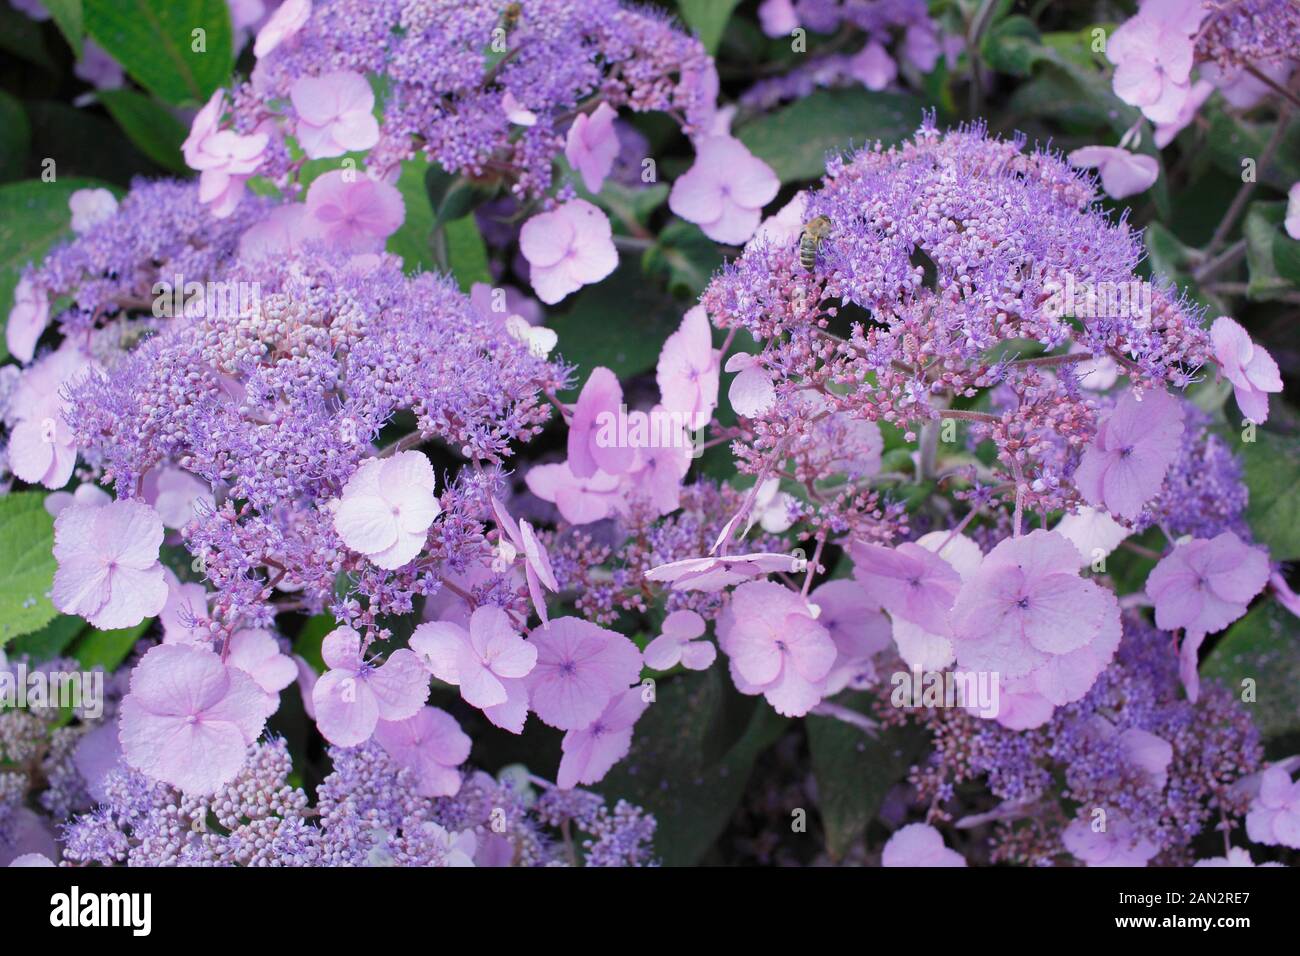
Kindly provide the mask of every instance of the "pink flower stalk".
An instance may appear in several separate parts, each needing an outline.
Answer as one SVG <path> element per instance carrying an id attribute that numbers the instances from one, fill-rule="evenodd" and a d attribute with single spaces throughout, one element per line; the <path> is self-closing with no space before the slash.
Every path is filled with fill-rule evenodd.
<path id="1" fill-rule="evenodd" d="M 628 471 L 635 463 L 636 449 L 618 439 L 616 424 L 625 408 L 622 387 L 614 373 L 607 368 L 599 366 L 593 369 L 575 404 L 569 430 L 567 446 L 569 467 L 576 477 L 591 477 L 598 469 L 614 476 Z"/>
<path id="2" fill-rule="evenodd" d="M 352 152 L 368 150 L 377 144 L 379 137 L 379 125 L 373 114 L 375 99 L 370 85 L 362 75 L 347 70 L 297 78 L 290 89 L 290 98 L 298 117 L 295 134 L 306 155 L 313 159 L 336 157 Z"/>
<path id="3" fill-rule="evenodd" d="M 405 206 L 400 192 L 390 184 L 358 174 L 353 170 L 336 170 L 317 177 L 308 189 L 303 225 L 305 235 L 346 251 L 357 253 L 376 252 L 381 250 L 386 239 L 400 228 L 405 218 Z"/>
<path id="4" fill-rule="evenodd" d="M 1114 515 L 1131 520 L 1138 518 L 1147 502 L 1159 492 L 1165 476 L 1178 451 L 1184 429 L 1183 412 L 1177 400 L 1163 391 L 1148 391 L 1140 399 L 1134 391 L 1128 391 L 1120 398 L 1111 414 L 1102 422 L 1093 440 L 1086 449 L 1074 477 L 1075 484 L 1085 501 Z"/>
<path id="5" fill-rule="evenodd" d="M 104 188 L 77 189 L 69 196 L 69 207 L 72 214 L 71 225 L 74 232 L 81 234 L 112 218 L 119 206 L 112 192 Z"/>
<path id="6" fill-rule="evenodd" d="M 555 304 L 585 285 L 601 281 L 616 270 L 618 259 L 608 219 L 600 209 L 585 200 L 573 199 L 550 211 L 533 216 L 524 225 L 520 233 L 520 250 L 530 266 L 530 282 L 539 299 L 547 305 Z"/>
<path id="7" fill-rule="evenodd" d="M 454 717 L 442 709 L 423 705 L 413 716 L 397 721 L 380 720 L 374 732 L 375 739 L 398 764 L 409 769 L 415 777 L 417 794 L 426 797 L 453 796 L 459 792 L 462 780 L 459 767 L 470 756 L 471 740 L 462 730 Z"/>
<path id="8" fill-rule="evenodd" d="M 442 510 L 434 491 L 435 476 L 428 458 L 419 451 L 406 451 L 385 459 L 374 458 L 364 461 L 350 477 L 334 510 L 334 526 L 341 539 L 352 550 L 365 555 L 377 567 L 393 570 L 410 563 L 423 549 L 430 527 Z"/>
<path id="9" fill-rule="evenodd" d="M 696 640 L 704 635 L 706 627 L 704 619 L 696 612 L 689 610 L 677 610 L 667 615 L 662 628 L 662 633 L 648 644 L 643 652 L 646 666 L 659 671 L 666 671 L 679 664 L 689 670 L 705 670 L 715 661 L 717 652 L 716 647 L 708 640 Z"/>
<path id="10" fill-rule="evenodd" d="M 164 532 L 162 523 L 152 508 L 137 501 L 122 500 L 100 507 L 74 505 L 64 510 L 55 521 L 54 555 L 58 562 L 51 597 L 56 607 L 65 613 L 79 615 L 100 629 L 128 628 L 161 611 L 169 594 L 163 568 L 158 558 Z"/>
<path id="11" fill-rule="evenodd" d="M 869 597 L 895 617 L 910 621 L 933 633 L 946 634 L 949 628 L 947 616 L 962 582 L 959 574 L 947 561 L 916 543 L 906 542 L 894 548 L 856 542 L 851 547 L 855 578 L 861 583 Z"/>
<path id="12" fill-rule="evenodd" d="M 279 642 L 270 631 L 260 628 L 237 630 L 231 637 L 226 663 L 230 666 L 238 668 L 248 674 L 262 690 L 278 699 L 279 693 L 295 681 L 298 675 L 297 666 L 292 658 L 282 653 Z"/>
<path id="13" fill-rule="evenodd" d="M 522 519 L 517 522 L 509 514 L 502 503 L 494 498 L 492 502 L 493 511 L 500 530 L 515 555 L 522 554 L 524 559 L 525 581 L 533 604 L 544 627 L 549 625 L 543 588 L 555 592 L 560 588 L 554 576 L 547 551 L 538 539 L 530 523 Z"/>
<path id="14" fill-rule="evenodd" d="M 192 644 L 162 644 L 149 649 L 132 672 L 129 692 L 122 700 L 119 715 L 120 739 L 125 762 L 154 780 L 165 782 L 188 794 L 207 796 L 234 778 L 244 763 L 246 748 L 260 736 L 267 717 L 275 710 L 275 700 L 261 689 L 246 672 L 225 664 L 211 650 Z"/>
<path id="15" fill-rule="evenodd" d="M 1157 625 L 1165 630 L 1184 629 L 1190 634 L 1204 635 L 1221 630 L 1245 614 L 1248 604 L 1267 584 L 1270 571 L 1266 552 L 1241 541 L 1235 533 L 1226 531 L 1211 539 L 1195 539 L 1179 544 L 1154 567 L 1146 581 L 1146 590 L 1155 607 Z"/>
<path id="16" fill-rule="evenodd" d="M 226 91 L 218 89 L 194 118 L 189 135 L 182 145 L 183 157 L 191 168 L 200 171 L 199 199 L 204 203 L 212 205 L 212 214 L 220 219 L 230 215 L 242 197 L 246 181 L 260 166 L 269 141 L 268 135 L 262 132 L 240 135 L 229 129 L 220 129 Z"/>
<path id="17" fill-rule="evenodd" d="M 526 679 L 534 712 L 544 723 L 562 730 L 581 730 L 591 726 L 614 698 L 638 679 L 642 664 L 641 653 L 629 639 L 615 632 L 578 618 L 564 617 L 552 621 L 549 628 L 534 632 L 530 639 L 538 651 L 536 664 Z"/>
<path id="18" fill-rule="evenodd" d="M 565 154 L 570 164 L 581 176 L 588 191 L 594 194 L 599 192 L 605 179 L 609 176 L 619 152 L 620 146 L 615 126 L 617 112 L 606 103 L 601 102 L 591 114 L 581 113 L 574 119 L 566 138 Z"/>
<path id="19" fill-rule="evenodd" d="M 825 692 L 824 682 L 836 659 L 836 646 L 827 630 L 813 618 L 808 602 L 797 592 L 773 582 L 759 581 L 744 584 L 736 588 L 729 603 L 717 623 L 718 643 L 730 659 L 730 670 L 737 689 L 746 694 L 762 694 L 778 713 L 787 716 L 803 716 L 821 701 Z"/>
<path id="20" fill-rule="evenodd" d="M 885 867 L 967 867 L 967 862 L 961 854 L 946 847 L 939 831 L 928 824 L 914 823 L 900 828 L 890 837 L 882 851 L 881 865 Z"/>
<path id="21" fill-rule="evenodd" d="M 1062 833 L 1062 841 L 1066 849 L 1088 867 L 1144 867 L 1161 849 L 1148 839 L 1137 835 L 1135 828 L 1115 811 L 1106 809 L 1106 818 L 1075 819 Z M 1104 819 L 1104 829 L 1093 828 L 1101 825 Z"/>
<path id="22" fill-rule="evenodd" d="M 556 779 L 557 786 L 563 789 L 570 789 L 580 784 L 587 785 L 598 783 L 618 761 L 627 755 L 631 746 L 634 726 L 649 705 L 641 688 L 632 687 L 614 696 L 596 720 L 586 728 L 567 731 L 561 742 L 562 756 Z"/>
<path id="23" fill-rule="evenodd" d="M 1212 325 L 1210 333 L 1216 359 L 1224 375 L 1232 384 L 1236 401 L 1245 417 L 1256 424 L 1262 424 L 1267 420 L 1269 403 L 1268 394 L 1282 391 L 1282 382 L 1277 364 L 1266 350 L 1252 342 L 1247 332 L 1230 317 L 1218 317 Z"/>
<path id="24" fill-rule="evenodd" d="M 533 669 L 537 658 L 537 649 L 517 633 L 505 611 L 498 607 L 488 605 L 477 608 L 471 616 L 468 629 L 451 622 L 433 622 L 420 625 L 409 640 L 410 646 L 425 662 L 434 677 L 460 688 L 462 698 L 471 705 L 484 710 L 508 702 L 506 681 L 522 679 Z"/>
<path id="25" fill-rule="evenodd" d="M 740 141 L 728 136 L 712 136 L 698 142 L 695 161 L 691 168 L 674 182 L 669 199 L 669 206 L 676 215 L 699 226 L 709 238 L 721 243 L 742 244 L 752 236 L 761 219 L 763 207 L 776 197 L 780 184 L 778 178 L 766 164 L 752 155 Z"/>
<path id="26" fill-rule="evenodd" d="M 1118 200 L 1146 191 L 1155 183 L 1159 175 L 1159 164 L 1154 157 L 1131 152 L 1125 149 L 1105 146 L 1090 146 L 1074 150 L 1068 157 L 1069 162 L 1076 167 L 1098 169 L 1104 191 L 1111 197 Z"/>
<path id="27" fill-rule="evenodd" d="M 1113 657 L 1122 633 L 1118 602 L 1110 591 L 1078 575 L 1078 552 L 1066 538 L 1055 532 L 1039 529 L 1021 537 L 1004 539 L 985 557 L 979 569 L 964 582 L 950 613 L 957 665 L 963 669 L 997 673 L 1001 680 L 999 723 L 1014 729 L 1029 729 L 1047 721 L 1055 707 L 1065 705 L 1083 697 Z"/>
<path id="28" fill-rule="evenodd" d="M 291 38 L 305 25 L 312 11 L 311 0 L 284 0 L 257 34 L 254 45 L 254 55 L 259 59 L 268 55 L 282 43 Z"/>
<path id="29" fill-rule="evenodd" d="M 14 289 L 14 301 L 6 325 L 6 344 L 10 354 L 23 363 L 30 362 L 34 355 L 36 344 L 49 321 L 49 303 L 45 290 L 34 285 L 27 277 L 22 277 Z"/>
<path id="30" fill-rule="evenodd" d="M 370 739 L 379 720 L 398 721 L 414 716 L 424 704 L 429 693 L 428 674 L 416 653 L 406 648 L 394 650 L 379 667 L 363 659 L 361 649 L 361 636 L 350 627 L 342 626 L 327 634 L 322 643 L 322 657 L 329 668 L 316 682 L 311 694 L 318 728 L 326 739 L 339 746 L 354 746 Z"/>
<path id="31" fill-rule="evenodd" d="M 777 572 L 794 573 L 800 570 L 800 560 L 789 554 L 769 552 L 755 552 L 746 554 L 689 558 L 650 568 L 644 575 L 647 580 L 668 584 L 672 590 L 683 591 L 693 590 L 715 592 L 755 577 Z"/>
<path id="32" fill-rule="evenodd" d="M 1280 845 L 1300 850 L 1300 782 L 1293 782 L 1287 770 L 1279 766 L 1274 766 L 1265 771 L 1261 777 L 1259 793 L 1252 802 L 1246 817 L 1247 834 L 1252 841 L 1267 845 Z"/>
<path id="33" fill-rule="evenodd" d="M 679 328 L 666 340 L 659 357 L 656 374 L 662 405 L 666 410 L 689 416 L 693 423 L 706 423 L 717 406 L 720 374 L 718 353 L 713 349 L 711 327 L 703 307 L 697 305 L 686 312 Z"/>
<path id="34" fill-rule="evenodd" d="M 810 593 L 809 602 L 817 611 L 816 620 L 829 634 L 836 648 L 836 658 L 825 682 L 825 696 L 832 696 L 847 687 L 861 689 L 869 685 L 875 677 L 874 657 L 890 647 L 891 622 L 856 581 L 840 579 L 825 582 Z"/>

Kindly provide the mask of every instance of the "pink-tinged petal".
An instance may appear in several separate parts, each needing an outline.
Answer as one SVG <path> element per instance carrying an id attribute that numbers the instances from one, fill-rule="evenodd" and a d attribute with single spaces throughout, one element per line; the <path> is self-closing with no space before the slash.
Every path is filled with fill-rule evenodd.
<path id="1" fill-rule="evenodd" d="M 705 670 L 713 664 L 717 656 L 717 649 L 710 641 L 691 641 L 681 647 L 681 662 L 683 667 L 689 670 Z"/>
<path id="2" fill-rule="evenodd" d="M 48 323 L 49 315 L 48 299 L 45 290 L 32 284 L 27 278 L 21 278 L 14 292 L 14 304 L 10 312 L 6 326 L 6 343 L 10 353 L 22 363 L 30 362 L 34 355 L 36 344 Z"/>
<path id="3" fill-rule="evenodd" d="M 367 682 L 373 691 L 377 702 L 379 716 L 386 720 L 400 720 L 411 716 L 417 712 L 427 699 L 429 691 L 428 675 L 418 656 L 411 650 L 403 648 L 392 652 L 385 663 L 368 675 Z"/>
<path id="4" fill-rule="evenodd" d="M 87 616 L 87 620 L 98 628 L 106 630 L 132 627 L 149 617 L 159 614 L 166 602 L 168 593 L 163 567 L 156 563 L 153 568 L 142 571 L 123 566 L 111 570 L 109 574 L 109 597 L 96 613 Z"/>
<path id="5" fill-rule="evenodd" d="M 406 451 L 385 459 L 378 469 L 377 482 L 382 494 L 386 496 L 396 491 L 411 489 L 421 489 L 430 493 L 434 492 L 436 487 L 436 477 L 431 463 L 426 455 L 418 451 Z"/>
<path id="6" fill-rule="evenodd" d="M 371 737 L 379 717 L 378 702 L 368 683 L 354 672 L 330 669 L 317 680 L 312 691 L 312 699 L 317 727 L 326 739 L 337 746 L 353 746 L 363 743 Z"/>
<path id="7" fill-rule="evenodd" d="M 850 73 L 868 89 L 874 91 L 883 90 L 896 79 L 898 72 L 897 64 L 880 43 L 873 40 L 867 43 L 860 52 L 850 60 Z"/>
<path id="8" fill-rule="evenodd" d="M 129 695 L 152 713 L 184 716 L 196 715 L 215 705 L 228 690 L 230 682 L 229 673 L 216 654 L 205 648 L 182 645 L 157 645 L 147 652 L 131 673 Z"/>
<path id="9" fill-rule="evenodd" d="M 744 369 L 732 380 L 728 394 L 729 400 L 736 414 L 746 417 L 756 417 L 772 406 L 776 398 L 774 385 L 767 371 L 759 365 L 755 364 Z"/>
<path id="10" fill-rule="evenodd" d="M 282 43 L 296 34 L 310 17 L 312 6 L 310 0 L 286 0 L 275 11 L 258 33 L 254 45 L 254 54 L 259 60 L 267 56 Z"/>
<path id="11" fill-rule="evenodd" d="M 349 626 L 340 626 L 326 634 L 322 641 L 321 655 L 328 668 L 355 671 L 360 669 L 361 663 L 361 635 Z"/>
<path id="12" fill-rule="evenodd" d="M 684 644 L 682 640 L 672 635 L 665 633 L 651 641 L 645 648 L 643 652 L 644 662 L 646 666 L 659 671 L 665 671 L 675 666 L 682 659 Z"/>
<path id="13" fill-rule="evenodd" d="M 465 629 L 456 624 L 444 621 L 421 624 L 409 639 L 410 648 L 422 659 L 432 675 L 440 680 L 454 685 L 459 683 L 458 662 L 463 648 L 468 644 L 469 636 Z"/>
<path id="14" fill-rule="evenodd" d="M 500 608 L 493 606 L 483 606 L 475 611 L 471 618 L 471 645 L 489 664 L 494 674 L 507 678 L 521 678 L 527 675 L 535 665 L 537 656 L 536 647 L 523 639 L 516 631 L 508 615 Z"/>
<path id="15" fill-rule="evenodd" d="M 165 782 L 190 795 L 209 795 L 235 776 L 243 762 L 247 744 L 237 727 L 228 723 L 187 723 L 182 718 L 152 714 L 128 697 L 122 703 L 120 710 L 121 739 L 126 763 L 151 778 Z"/>
<path id="16" fill-rule="evenodd" d="M 521 733 L 525 724 L 529 705 L 529 695 L 524 679 L 504 679 L 502 684 L 507 694 L 507 702 L 484 710 L 485 717 L 496 726 L 516 734 Z"/>
<path id="17" fill-rule="evenodd" d="M 525 223 L 520 232 L 520 250 L 531 267 L 544 269 L 556 266 L 564 259 L 574 241 L 574 224 L 558 210 L 533 216 Z"/>
<path id="18" fill-rule="evenodd" d="M 78 557 L 60 561 L 54 576 L 51 599 L 56 608 L 64 613 L 88 617 L 97 613 L 107 601 L 110 593 L 109 576 L 107 569 L 97 557 Z"/>
<path id="19" fill-rule="evenodd" d="M 350 497 L 344 494 L 334 515 L 334 526 L 341 539 L 352 550 L 362 554 L 374 554 L 391 547 L 397 542 L 399 532 L 396 516 L 391 505 L 378 496 L 361 495 Z"/>

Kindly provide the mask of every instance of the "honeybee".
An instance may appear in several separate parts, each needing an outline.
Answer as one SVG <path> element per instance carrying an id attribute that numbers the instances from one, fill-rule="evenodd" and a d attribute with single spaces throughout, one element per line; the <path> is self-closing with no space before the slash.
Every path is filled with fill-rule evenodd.
<path id="1" fill-rule="evenodd" d="M 513 30 L 518 24 L 522 15 L 522 4 L 518 2 L 511 2 L 506 5 L 502 15 L 502 25 L 507 33 Z"/>
<path id="2" fill-rule="evenodd" d="M 814 268 L 816 253 L 820 245 L 829 235 L 832 224 L 829 218 L 823 215 L 814 218 L 805 224 L 799 240 L 799 261 L 804 268 L 810 271 Z"/>

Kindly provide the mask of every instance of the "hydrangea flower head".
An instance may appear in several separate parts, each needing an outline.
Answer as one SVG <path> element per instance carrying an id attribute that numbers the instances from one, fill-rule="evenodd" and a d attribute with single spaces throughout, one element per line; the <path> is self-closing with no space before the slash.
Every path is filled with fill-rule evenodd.
<path id="1" fill-rule="evenodd" d="M 379 141 L 379 126 L 373 114 L 374 94 L 366 78 L 354 72 L 340 71 L 315 76 L 305 76 L 298 79 L 290 89 L 290 97 L 298 116 L 295 134 L 306 155 L 313 159 L 341 156 L 349 152 L 368 150 Z"/>
<path id="2" fill-rule="evenodd" d="M 170 784 L 187 793 L 210 794 L 234 777 L 244 763 L 245 752 L 260 734 L 267 717 L 275 709 L 275 701 L 245 671 L 224 664 L 214 652 L 194 644 L 163 644 L 150 649 L 132 672 L 129 693 L 122 699 L 120 711 L 120 738 L 125 762 L 150 777 Z"/>
<path id="3" fill-rule="evenodd" d="M 1232 532 L 1226 531 L 1211 539 L 1195 539 L 1179 544 L 1155 566 L 1148 577 L 1146 590 L 1155 605 L 1157 625 L 1164 629 L 1184 629 L 1190 633 L 1205 634 L 1217 632 L 1245 614 L 1247 605 L 1267 585 L 1270 563 L 1261 549 L 1245 544 Z"/>
<path id="4" fill-rule="evenodd" d="M 304 228 L 311 237 L 317 238 L 333 247 L 356 253 L 374 252 L 382 248 L 384 241 L 401 226 L 405 218 L 405 206 L 400 192 L 391 184 L 348 170 L 334 170 L 316 178 L 307 191 Z"/>
<path id="5" fill-rule="evenodd" d="M 127 628 L 159 613 L 168 599 L 168 589 L 159 554 L 164 532 L 161 520 L 153 509 L 137 501 L 123 500 L 99 507 L 75 504 L 63 510 L 55 522 L 54 554 L 58 564 L 51 595 L 55 606 L 66 613 L 80 615 L 100 629 Z"/>

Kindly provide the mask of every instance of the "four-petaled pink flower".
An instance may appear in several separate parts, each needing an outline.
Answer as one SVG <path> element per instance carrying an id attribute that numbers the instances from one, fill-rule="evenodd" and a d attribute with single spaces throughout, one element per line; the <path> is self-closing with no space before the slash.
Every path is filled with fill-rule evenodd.
<path id="1" fill-rule="evenodd" d="M 998 722 L 1017 730 L 1038 726 L 1049 718 L 1054 708 L 1076 701 L 1085 694 L 1116 652 L 1122 631 L 1118 603 L 1112 592 L 1078 575 L 1079 555 L 1073 544 L 1060 533 L 1040 529 L 1018 538 L 1007 538 L 994 547 L 960 589 L 950 615 L 957 664 L 962 669 L 997 673 L 1001 680 Z"/>
<path id="2" fill-rule="evenodd" d="M 1156 623 L 1161 629 L 1172 630 L 1180 628 L 1202 635 L 1217 632 L 1245 614 L 1248 604 L 1268 584 L 1269 562 L 1263 550 L 1245 544 L 1232 532 L 1226 531 L 1211 539 L 1195 539 L 1179 544 L 1154 567 L 1146 581 L 1146 592 L 1155 605 Z"/>
<path id="3" fill-rule="evenodd" d="M 524 559 L 525 581 L 533 604 L 544 626 L 549 626 L 543 588 L 555 592 L 560 589 L 554 576 L 547 551 L 538 539 L 530 523 L 522 519 L 516 522 L 500 501 L 494 498 L 492 502 L 493 511 L 500 530 L 506 540 L 500 544 L 515 556 L 522 554 Z"/>
<path id="4" fill-rule="evenodd" d="M 679 664 L 690 670 L 705 670 L 716 660 L 716 647 L 708 640 L 696 640 L 705 634 L 705 620 L 693 610 L 678 610 L 668 614 L 662 626 L 663 632 L 646 646 L 644 652 L 645 665 L 655 670 L 665 671 Z"/>
<path id="5" fill-rule="evenodd" d="M 787 716 L 803 716 L 824 697 L 824 682 L 836 659 L 836 647 L 827 629 L 814 619 L 807 601 L 797 592 L 773 582 L 755 581 L 738 586 L 717 624 L 718 643 L 730 660 L 730 671 L 738 690 L 746 694 L 762 694 L 778 713 Z"/>
<path id="6" fill-rule="evenodd" d="M 914 823 L 900 828 L 890 837 L 882 851 L 881 866 L 886 867 L 967 867 L 967 862 L 961 854 L 944 846 L 942 834 L 935 828 L 925 823 Z"/>
<path id="7" fill-rule="evenodd" d="M 675 181 L 668 200 L 671 210 L 680 217 L 699 226 L 709 238 L 721 243 L 742 244 L 750 238 L 760 223 L 763 207 L 773 200 L 781 183 L 768 165 L 752 155 L 740 141 L 728 136 L 711 136 L 697 143 L 696 160 L 689 170 Z"/>
<path id="8" fill-rule="evenodd" d="M 329 669 L 316 682 L 311 694 L 317 726 L 326 739 L 339 746 L 353 746 L 364 742 L 372 736 L 379 720 L 398 721 L 414 716 L 424 704 L 428 694 L 428 673 L 415 652 L 405 648 L 394 650 L 383 664 L 378 666 L 362 658 L 360 634 L 350 627 L 340 626 L 326 635 L 322 643 L 321 656 Z"/>
<path id="9" fill-rule="evenodd" d="M 1177 454 L 1184 429 L 1183 411 L 1177 400 L 1162 390 L 1153 390 L 1139 398 L 1132 390 L 1120 398 L 1111 414 L 1101 423 L 1093 440 L 1087 447 L 1074 476 L 1075 485 L 1086 502 L 1132 521 L 1139 517 L 1145 504 L 1159 492 L 1166 473 Z"/>
<path id="10" fill-rule="evenodd" d="M 313 159 L 337 157 L 349 152 L 368 150 L 379 142 L 379 125 L 373 114 L 375 100 L 372 88 L 362 75 L 347 70 L 315 76 L 298 77 L 290 88 L 290 98 L 298 117 L 295 134 L 306 155 Z"/>
<path id="11" fill-rule="evenodd" d="M 1277 364 L 1266 350 L 1252 342 L 1247 332 L 1231 318 L 1219 316 L 1211 326 L 1211 336 L 1215 357 L 1224 375 L 1233 386 L 1236 402 L 1247 419 L 1256 424 L 1263 424 L 1268 418 L 1268 393 L 1282 391 L 1282 382 Z"/>
<path id="12" fill-rule="evenodd" d="M 533 216 L 524 225 L 520 233 L 520 250 L 530 266 L 530 282 L 539 299 L 549 305 L 555 304 L 585 285 L 599 282 L 616 270 L 618 259 L 608 219 L 600 209 L 585 200 L 573 199 L 550 211 Z"/>
<path id="13" fill-rule="evenodd" d="M 581 478 L 575 475 L 567 462 L 534 466 L 526 474 L 526 483 L 530 491 L 540 499 L 555 504 L 563 518 L 571 524 L 577 525 L 595 522 L 624 511 L 626 506 L 622 478 L 599 470 L 588 477 Z"/>
<path id="14" fill-rule="evenodd" d="M 1119 200 L 1145 191 L 1155 183 L 1159 175 L 1159 165 L 1155 157 L 1134 153 L 1122 148 L 1103 146 L 1090 146 L 1074 150 L 1068 157 L 1070 164 L 1079 168 L 1098 168 L 1103 189 L 1110 197 Z"/>
<path id="15" fill-rule="evenodd" d="M 352 253 L 376 252 L 382 249 L 385 240 L 400 228 L 405 218 L 405 206 L 400 192 L 390 184 L 358 174 L 353 170 L 335 170 L 315 178 L 307 192 L 306 207 L 301 226 L 305 236 L 318 239 L 331 246 Z"/>
<path id="16" fill-rule="evenodd" d="M 1092 816 L 1072 821 L 1062 833 L 1062 841 L 1066 849 L 1088 867 L 1145 867 L 1150 859 L 1158 853 L 1160 848 L 1146 837 L 1141 836 L 1129 821 L 1114 810 L 1099 808 L 1106 812 L 1106 817 Z"/>
<path id="17" fill-rule="evenodd" d="M 581 113 L 574 120 L 569 130 L 566 141 L 565 154 L 571 166 L 579 172 L 588 191 L 594 194 L 599 192 L 604 181 L 611 171 L 619 152 L 620 146 L 614 123 L 618 113 L 606 103 L 602 102 L 591 114 Z"/>
<path id="18" fill-rule="evenodd" d="M 220 129 L 220 123 L 226 91 L 218 89 L 194 118 L 189 135 L 182 145 L 183 157 L 191 168 L 200 171 L 199 200 L 211 205 L 213 215 L 219 218 L 227 217 L 233 212 L 243 194 L 246 181 L 260 166 L 269 141 L 268 135 L 261 131 L 242 136 L 231 129 Z"/>
<path id="19" fill-rule="evenodd" d="M 50 597 L 57 608 L 65 613 L 79 615 L 100 629 L 128 628 L 162 611 L 168 592 L 163 566 L 158 561 L 164 530 L 155 510 L 138 501 L 123 500 L 99 507 L 74 505 L 64 509 L 56 520 L 53 552 L 58 564 Z"/>
<path id="20" fill-rule="evenodd" d="M 589 727 L 601 714 L 613 698 L 639 678 L 643 659 L 635 644 L 622 635 L 579 618 L 565 617 L 551 621 L 549 629 L 534 632 L 530 639 L 538 650 L 537 663 L 527 678 L 533 710 L 544 723 L 563 730 L 579 730 Z"/>
<path id="21" fill-rule="evenodd" d="M 430 622 L 419 626 L 410 639 L 410 646 L 426 663 L 434 677 L 447 683 L 459 686 L 462 698 L 473 706 L 484 710 L 508 702 L 507 681 L 518 681 L 531 671 L 537 659 L 537 648 L 518 634 L 505 611 L 496 606 L 487 605 L 477 608 L 470 617 L 468 629 L 449 621 Z"/>
<path id="22" fill-rule="evenodd" d="M 1114 31 L 1106 46 L 1106 56 L 1116 67 L 1113 78 L 1114 92 L 1125 102 L 1140 108 L 1147 118 L 1156 122 L 1170 122 L 1177 117 L 1190 91 L 1190 74 L 1193 63 L 1195 24 L 1188 25 L 1179 18 L 1167 18 L 1144 12 L 1127 21 Z M 1198 2 L 1184 5 L 1196 7 Z"/>
<path id="23" fill-rule="evenodd" d="M 599 782 L 617 762 L 627 755 L 630 749 L 634 725 L 649 705 L 640 687 L 633 687 L 616 695 L 595 721 L 585 728 L 567 731 L 561 742 L 562 756 L 556 779 L 557 786 L 564 790 L 580 784 L 589 785 Z"/>
<path id="24" fill-rule="evenodd" d="M 10 431 L 8 453 L 10 471 L 22 480 L 54 489 L 66 485 L 75 467 L 77 453 L 74 436 L 64 417 L 64 412 L 68 407 L 67 390 L 88 376 L 94 366 L 70 340 L 66 340 L 56 351 L 45 355 L 22 374 L 9 402 Z"/>
<path id="25" fill-rule="evenodd" d="M 692 425 L 705 424 L 717 406 L 720 374 L 718 353 L 713 349 L 711 327 L 703 306 L 697 305 L 686 312 L 679 328 L 666 341 L 661 351 L 656 370 L 656 378 L 664 409 L 688 416 Z"/>
<path id="26" fill-rule="evenodd" d="M 415 778 L 417 794 L 425 797 L 453 796 L 459 791 L 462 780 L 458 767 L 468 758 L 471 748 L 471 740 L 462 730 L 453 716 L 439 708 L 424 705 L 412 716 L 398 721 L 380 720 L 374 732 L 374 738 L 397 763 L 411 770 Z"/>
<path id="27" fill-rule="evenodd" d="M 913 542 L 906 542 L 894 548 L 856 542 L 851 547 L 855 577 L 862 585 L 868 596 L 892 615 L 913 622 L 931 633 L 946 634 L 949 628 L 947 614 L 961 585 L 961 576 L 944 558 Z"/>
<path id="28" fill-rule="evenodd" d="M 234 778 L 243 764 L 247 747 L 260 736 L 267 717 L 275 710 L 275 700 L 261 689 L 245 671 L 224 664 L 213 651 L 196 644 L 162 644 L 149 649 L 131 673 L 129 693 L 122 699 L 119 716 L 120 740 L 125 763 L 151 778 L 174 786 L 188 794 L 209 795 Z"/>
<path id="29" fill-rule="evenodd" d="M 1251 804 L 1246 817 L 1247 834 L 1252 841 L 1267 845 L 1280 845 L 1300 850 L 1300 782 L 1293 782 L 1288 771 L 1283 766 L 1272 766 L 1260 776 L 1260 789 Z"/>
<path id="30" fill-rule="evenodd" d="M 348 480 L 334 513 L 334 526 L 341 539 L 352 550 L 365 555 L 377 567 L 392 570 L 402 567 L 414 559 L 424 547 L 429 528 L 442 510 L 435 492 L 435 475 L 428 459 L 422 452 L 406 451 L 386 459 L 372 458 L 362 463 Z"/>

